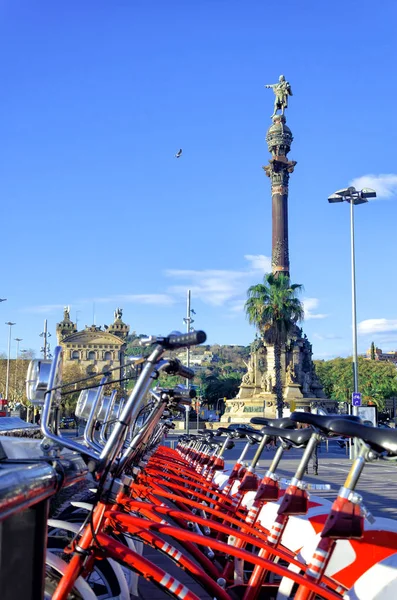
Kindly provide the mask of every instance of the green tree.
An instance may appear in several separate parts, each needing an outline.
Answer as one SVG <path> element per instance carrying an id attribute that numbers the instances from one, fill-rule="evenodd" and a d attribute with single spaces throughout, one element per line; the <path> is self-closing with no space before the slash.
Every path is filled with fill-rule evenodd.
<path id="1" fill-rule="evenodd" d="M 283 393 L 281 365 L 281 351 L 288 338 L 288 334 L 292 331 L 295 324 L 303 319 L 304 313 L 302 304 L 296 295 L 303 287 L 298 284 L 291 284 L 288 276 L 281 273 L 277 275 L 271 274 L 265 275 L 262 283 L 250 287 L 248 291 L 248 299 L 245 304 L 246 315 L 250 323 L 256 326 L 261 334 L 271 338 L 274 344 L 275 362 L 275 384 L 278 416 L 282 418 L 283 408 Z"/>
<path id="2" fill-rule="evenodd" d="M 28 404 L 26 394 L 26 376 L 30 360 L 34 358 L 34 350 L 26 350 L 18 358 L 18 360 L 10 358 L 8 382 L 8 394 L 9 406 L 10 408 L 21 403 L 25 406 Z M 0 391 L 4 399 L 5 397 L 7 374 L 7 358 L 5 354 L 0 354 Z"/>
<path id="3" fill-rule="evenodd" d="M 364 404 L 372 403 L 376 405 L 379 410 L 383 410 L 385 405 L 385 400 L 392 397 L 397 396 L 397 379 L 396 368 L 392 363 L 369 360 L 363 357 L 359 357 L 358 361 L 359 389 L 362 394 Z M 327 361 L 315 361 L 316 372 L 327 396 L 334 400 L 350 402 L 353 389 L 352 359 L 350 358 L 338 358 Z"/>
<path id="4" fill-rule="evenodd" d="M 371 343 L 371 351 L 370 349 L 371 355 L 371 360 L 375 360 L 375 345 L 373 341 Z"/>
<path id="5" fill-rule="evenodd" d="M 204 399 L 210 404 L 214 404 L 220 398 L 234 398 L 238 391 L 241 380 L 241 375 L 238 373 L 231 373 L 227 375 L 211 375 L 206 378 L 201 388 Z"/>
<path id="6" fill-rule="evenodd" d="M 93 378 L 83 382 L 82 380 L 87 378 L 88 376 L 84 369 L 77 360 L 64 366 L 62 373 L 62 383 L 61 406 L 65 415 L 70 415 L 74 413 L 76 405 L 80 392 L 80 390 L 89 385 L 94 385 L 95 379 Z"/>

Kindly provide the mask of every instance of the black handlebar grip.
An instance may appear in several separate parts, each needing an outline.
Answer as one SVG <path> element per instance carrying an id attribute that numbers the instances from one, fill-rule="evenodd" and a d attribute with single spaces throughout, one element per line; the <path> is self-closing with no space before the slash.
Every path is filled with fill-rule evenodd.
<path id="1" fill-rule="evenodd" d="M 207 338 L 205 331 L 198 330 L 193 332 L 186 333 L 182 333 L 170 334 L 162 343 L 163 347 L 169 349 L 173 349 L 196 345 L 200 344 L 205 342 Z"/>
<path id="2" fill-rule="evenodd" d="M 192 399 L 196 398 L 197 394 L 195 389 L 190 389 L 180 386 L 176 386 L 172 391 L 173 395 L 177 397 L 184 398 L 188 398 Z"/>
<path id="3" fill-rule="evenodd" d="M 193 379 L 195 374 L 193 370 L 189 368 L 184 366 L 178 359 L 170 359 L 168 365 L 163 369 L 167 374 L 178 375 L 187 379 Z"/>
<path id="4" fill-rule="evenodd" d="M 191 369 L 181 364 L 180 364 L 177 371 L 180 376 L 190 380 L 194 378 L 195 374 L 195 372 Z"/>

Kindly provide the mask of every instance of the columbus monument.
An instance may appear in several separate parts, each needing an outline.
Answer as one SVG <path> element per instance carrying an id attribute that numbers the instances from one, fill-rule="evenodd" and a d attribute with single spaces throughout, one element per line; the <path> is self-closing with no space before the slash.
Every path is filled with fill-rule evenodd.
<path id="1" fill-rule="evenodd" d="M 296 161 L 289 160 L 288 155 L 293 139 L 292 132 L 286 124 L 285 111 L 288 107 L 288 98 L 293 95 L 290 84 L 282 74 L 277 83 L 264 86 L 273 90 L 275 95 L 274 110 L 271 116 L 272 124 L 267 132 L 266 141 L 271 157 L 267 165 L 263 168 L 271 183 L 272 207 L 272 271 L 275 275 L 280 272 L 290 276 L 288 232 L 288 187 L 290 174 L 294 171 Z M 255 340 L 251 346 L 251 352 L 237 397 L 226 402 L 226 409 L 222 418 L 222 422 L 248 422 L 254 416 L 266 416 L 271 418 L 276 416 L 275 373 L 274 348 L 272 341 L 264 336 Z M 315 406 L 333 410 L 334 403 L 326 400 L 324 392 L 316 374 L 312 358 L 312 346 L 300 327 L 295 326 L 282 351 L 281 359 L 285 409 L 290 410 L 298 407 Z"/>

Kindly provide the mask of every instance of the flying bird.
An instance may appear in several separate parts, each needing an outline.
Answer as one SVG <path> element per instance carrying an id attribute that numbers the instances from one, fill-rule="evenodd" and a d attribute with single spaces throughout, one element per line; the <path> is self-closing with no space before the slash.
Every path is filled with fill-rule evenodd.
<path id="1" fill-rule="evenodd" d="M 182 149 L 179 149 L 177 153 L 175 155 L 176 158 L 180 158 L 182 154 Z"/>

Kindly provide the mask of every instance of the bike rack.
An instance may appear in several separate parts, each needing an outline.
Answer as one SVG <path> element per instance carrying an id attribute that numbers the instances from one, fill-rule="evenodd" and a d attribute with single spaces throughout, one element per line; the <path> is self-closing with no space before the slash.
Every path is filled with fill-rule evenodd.
<path id="1" fill-rule="evenodd" d="M 88 471 L 82 458 L 76 453 L 63 454 L 58 460 L 43 459 L 39 455 L 32 459 L 8 459 L 0 439 L 0 587 L 2 600 L 14 600 L 19 597 L 28 600 L 42 600 L 44 593 L 45 564 L 48 514 L 50 498 L 62 488 L 67 487 L 84 479 Z M 21 444 L 20 438 L 8 438 L 7 443 Z"/>

